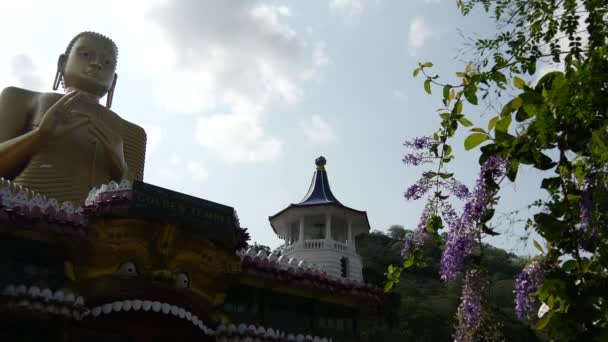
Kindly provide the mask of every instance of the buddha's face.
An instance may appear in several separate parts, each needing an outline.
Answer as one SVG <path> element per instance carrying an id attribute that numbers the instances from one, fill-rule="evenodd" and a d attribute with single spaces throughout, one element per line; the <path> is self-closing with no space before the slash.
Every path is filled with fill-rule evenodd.
<path id="1" fill-rule="evenodd" d="M 66 87 L 74 88 L 100 96 L 105 95 L 112 85 L 116 67 L 116 58 L 112 43 L 104 39 L 91 35 L 82 35 L 74 44 L 67 58 L 63 67 L 63 71 L 64 83 Z"/>

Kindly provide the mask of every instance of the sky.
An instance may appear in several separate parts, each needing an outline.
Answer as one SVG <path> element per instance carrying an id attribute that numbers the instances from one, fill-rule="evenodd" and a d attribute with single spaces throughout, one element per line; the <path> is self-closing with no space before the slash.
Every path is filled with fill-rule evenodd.
<path id="1" fill-rule="evenodd" d="M 0 28 L 3 38 L 0 47 L 0 87 L 12 85 L 39 91 L 51 91 L 57 60 L 73 36 L 82 31 L 96 31 L 113 39 L 119 47 L 117 72 L 119 76 L 112 109 L 127 120 L 144 127 L 148 135 L 144 181 L 234 207 L 255 241 L 275 248 L 281 244 L 268 223 L 268 217 L 303 198 L 315 169 L 314 158 L 325 156 L 332 191 L 344 205 L 367 212 L 372 230 L 386 231 L 394 223 L 413 229 L 417 224 L 423 203 L 405 201 L 403 191 L 418 179 L 421 171 L 404 166 L 401 160 L 406 151 L 401 144 L 408 138 L 431 134 L 440 122 L 435 111 L 441 103 L 440 92 L 429 97 L 423 90 L 422 79 L 414 79 L 411 72 L 418 62 L 433 61 L 437 73 L 449 81 L 456 71 L 464 69 L 462 54 L 468 38 L 494 33 L 494 25 L 486 16 L 476 12 L 466 18 L 460 15 L 453 0 L 346 0 L 310 1 L 106 0 L 102 1 L 64 0 L 0 0 Z M 523 172 L 520 185 L 506 187 L 498 212 L 502 213 L 523 208 L 539 194 L 529 191 L 539 176 Z M 531 242 L 520 242 L 521 225 L 497 220 L 506 233 L 487 241 L 520 254 L 532 254 Z M 461 135 L 452 169 L 464 183 L 473 186 L 478 170 L 476 152 L 464 153 Z M 481 105 L 468 111 L 473 122 L 483 124 L 495 113 Z"/>

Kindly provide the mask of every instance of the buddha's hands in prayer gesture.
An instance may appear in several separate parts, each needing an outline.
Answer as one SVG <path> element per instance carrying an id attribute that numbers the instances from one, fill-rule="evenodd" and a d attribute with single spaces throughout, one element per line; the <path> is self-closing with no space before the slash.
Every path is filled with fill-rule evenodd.
<path id="1" fill-rule="evenodd" d="M 70 112 L 76 101 L 81 95 L 79 92 L 74 91 L 67 94 L 62 97 L 47 110 L 43 115 L 40 123 L 37 129 L 38 133 L 44 138 L 48 138 L 59 137 L 80 126 L 84 125 L 88 122 L 88 118 L 79 117 L 77 118 L 72 116 Z"/>
<path id="2" fill-rule="evenodd" d="M 78 91 L 73 91 L 63 96 L 45 112 L 38 128 L 39 133 L 43 138 L 52 137 L 58 137 L 67 134 L 71 131 L 81 126 L 89 126 L 90 133 L 101 143 L 108 155 L 112 163 L 114 178 L 118 180 L 123 179 L 127 176 L 128 168 L 124 157 L 122 137 L 118 134 L 105 123 L 97 117 L 101 115 L 111 115 L 101 108 L 102 113 L 92 114 L 87 110 L 84 111 L 77 108 L 77 100 L 83 95 Z"/>

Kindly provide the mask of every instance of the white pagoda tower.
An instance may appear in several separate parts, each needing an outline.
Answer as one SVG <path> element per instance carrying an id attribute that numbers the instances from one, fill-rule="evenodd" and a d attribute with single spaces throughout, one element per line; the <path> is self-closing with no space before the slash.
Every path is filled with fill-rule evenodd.
<path id="1" fill-rule="evenodd" d="M 316 265 L 332 276 L 363 282 L 361 258 L 356 252 L 355 237 L 360 234 L 369 232 L 370 226 L 366 212 L 353 209 L 342 204 L 331 192 L 325 167 L 326 159 L 321 156 L 315 160 L 316 168 L 308 192 L 299 203 L 292 204 L 269 218 L 272 227 L 275 233 L 285 241 L 282 252 L 285 257 L 306 260 L 307 263 Z"/>

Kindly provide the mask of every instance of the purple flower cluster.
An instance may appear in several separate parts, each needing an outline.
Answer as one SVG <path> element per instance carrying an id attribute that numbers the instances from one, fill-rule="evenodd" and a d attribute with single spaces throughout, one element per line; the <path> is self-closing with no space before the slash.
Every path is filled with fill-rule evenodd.
<path id="1" fill-rule="evenodd" d="M 405 155 L 402 161 L 407 165 L 417 166 L 423 163 L 427 163 L 432 161 L 434 157 L 429 150 L 433 145 L 434 141 L 431 137 L 423 136 L 424 137 L 419 137 L 406 141 L 404 145 L 413 151 Z"/>
<path id="2" fill-rule="evenodd" d="M 454 337 L 454 341 L 474 341 L 475 333 L 481 326 L 482 320 L 482 308 L 483 280 L 478 270 L 472 269 L 465 275 L 460 304 L 457 311 L 457 325 Z"/>
<path id="3" fill-rule="evenodd" d="M 423 211 L 418 225 L 412 236 L 405 241 L 401 254 L 404 259 L 408 258 L 409 253 L 413 246 L 419 248 L 423 246 L 425 241 L 428 239 L 428 234 L 426 231 L 426 227 L 427 223 L 430 218 L 432 213 L 432 209 L 431 202 L 428 202 Z"/>
<path id="4" fill-rule="evenodd" d="M 594 248 L 594 241 L 597 237 L 597 230 L 592 224 L 593 197 L 592 195 L 593 191 L 590 179 L 585 179 L 584 186 L 581 192 L 581 198 L 579 201 L 580 214 L 579 245 L 586 251 L 593 252 Z"/>
<path id="5" fill-rule="evenodd" d="M 423 137 L 418 137 L 408 140 L 404 142 L 404 146 L 405 146 L 412 149 L 417 150 L 429 149 L 434 143 L 434 141 L 432 137 L 428 136 L 421 136 Z"/>
<path id="6" fill-rule="evenodd" d="M 444 185 L 451 194 L 462 200 L 465 200 L 469 198 L 470 194 L 470 192 L 467 186 L 461 183 L 455 179 L 454 178 L 450 178 L 449 180 L 444 183 Z"/>
<path id="7" fill-rule="evenodd" d="M 446 246 L 441 259 L 440 268 L 441 278 L 446 281 L 450 281 L 454 279 L 462 272 L 466 258 L 468 257 L 476 243 L 476 239 L 479 234 L 478 222 L 482 215 L 494 205 L 493 191 L 489 186 L 489 180 L 495 181 L 504 174 L 505 164 L 503 160 L 495 157 L 491 157 L 482 165 L 479 177 L 473 192 L 470 196 L 470 200 L 465 205 L 463 213 L 459 220 L 454 220 L 448 221 L 450 229 Z"/>
<path id="8" fill-rule="evenodd" d="M 417 166 L 423 162 L 423 161 L 426 162 L 427 160 L 426 155 L 423 153 L 409 153 L 404 156 L 403 160 L 402 160 L 404 164 L 408 165 Z"/>
<path id="9" fill-rule="evenodd" d="M 543 281 L 548 271 L 548 268 L 545 262 L 541 259 L 535 259 L 527 266 L 526 266 L 518 276 L 515 285 L 515 311 L 516 315 L 519 319 L 523 319 L 529 317 L 538 310 L 538 302 L 533 296 Z"/>
<path id="10" fill-rule="evenodd" d="M 423 177 L 416 182 L 416 183 L 411 186 L 405 191 L 404 196 L 407 200 L 415 200 L 419 199 L 427 193 L 430 189 L 432 185 L 431 180 L 425 177 Z"/>

